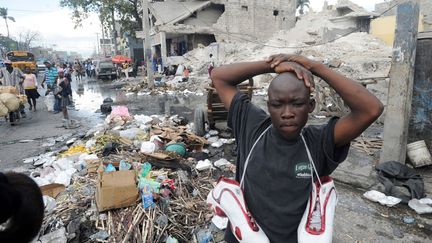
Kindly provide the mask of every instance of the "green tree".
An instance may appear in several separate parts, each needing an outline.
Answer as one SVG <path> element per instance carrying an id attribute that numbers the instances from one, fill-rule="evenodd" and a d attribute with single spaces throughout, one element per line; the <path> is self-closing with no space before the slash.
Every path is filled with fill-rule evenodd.
<path id="1" fill-rule="evenodd" d="M 299 13 L 302 15 L 304 14 L 304 10 L 307 6 L 308 10 L 310 6 L 310 1 L 308 0 L 297 0 L 297 9 L 299 9 Z"/>
<path id="2" fill-rule="evenodd" d="M 8 9 L 6 8 L 0 7 L 0 15 L 3 19 L 4 18 L 7 30 L 7 37 L 10 37 L 8 23 L 8 19 L 14 22 L 15 22 L 15 21 L 14 17 L 8 15 Z"/>
<path id="3" fill-rule="evenodd" d="M 142 30 L 142 21 L 139 9 L 141 0 L 60 0 L 60 6 L 72 9 L 72 18 L 76 26 L 80 26 L 83 20 L 88 17 L 89 13 L 93 12 L 98 13 L 100 21 L 105 29 L 113 29 L 115 16 L 122 27 L 122 32 L 128 32 L 134 34 L 135 30 Z"/>

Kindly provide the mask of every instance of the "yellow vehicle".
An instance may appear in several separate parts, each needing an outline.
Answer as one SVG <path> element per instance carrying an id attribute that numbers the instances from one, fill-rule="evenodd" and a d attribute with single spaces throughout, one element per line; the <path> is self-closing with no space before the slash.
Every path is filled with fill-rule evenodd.
<path id="1" fill-rule="evenodd" d="M 12 66 L 21 69 L 23 72 L 26 67 L 29 67 L 32 73 L 37 73 L 37 66 L 34 55 L 30 52 L 24 51 L 11 51 L 6 54 L 6 58 L 12 62 Z"/>

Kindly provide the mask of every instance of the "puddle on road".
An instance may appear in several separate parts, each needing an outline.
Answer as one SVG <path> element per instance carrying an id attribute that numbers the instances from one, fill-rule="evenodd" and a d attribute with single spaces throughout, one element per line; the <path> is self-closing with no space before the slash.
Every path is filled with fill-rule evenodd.
<path id="1" fill-rule="evenodd" d="M 186 118 L 191 121 L 193 120 L 194 110 L 197 107 L 204 107 L 206 104 L 206 95 L 184 94 L 179 94 L 171 95 L 167 94 L 153 95 L 139 95 L 135 93 L 127 93 L 121 89 L 121 85 L 110 83 L 112 82 L 96 81 L 92 80 L 88 81 L 85 80 L 80 82 L 72 82 L 73 94 L 77 111 L 75 114 L 82 118 L 84 118 L 94 125 L 106 118 L 100 112 L 100 106 L 105 98 L 109 98 L 113 99 L 115 105 L 127 105 L 131 114 L 138 114 L 151 115 L 155 114 L 162 115 L 173 115 L 177 114 Z"/>

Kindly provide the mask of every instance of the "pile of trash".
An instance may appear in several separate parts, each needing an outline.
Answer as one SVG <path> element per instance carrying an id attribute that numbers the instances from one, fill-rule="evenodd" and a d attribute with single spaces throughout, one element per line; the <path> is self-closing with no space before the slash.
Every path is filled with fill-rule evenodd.
<path id="1" fill-rule="evenodd" d="M 103 123 L 78 136 L 68 135 L 63 138 L 46 142 L 56 145 L 60 142 L 63 146 L 59 149 L 24 160 L 25 163 L 32 163 L 36 168 L 29 174 L 41 188 L 44 195 L 45 209 L 45 216 L 39 238 L 40 242 L 76 242 L 89 241 L 116 242 L 190 242 L 194 240 L 201 243 L 223 238 L 223 229 L 227 227 L 227 222 L 213 219 L 213 214 L 206 204 L 205 198 L 220 176 L 233 177 L 236 165 L 224 158 L 227 148 L 223 146 L 235 143 L 233 139 L 223 137 L 218 131 L 212 130 L 204 137 L 196 136 L 193 132 L 193 124 L 178 116 L 138 115 L 131 115 L 126 106 L 113 106 L 112 111 Z"/>

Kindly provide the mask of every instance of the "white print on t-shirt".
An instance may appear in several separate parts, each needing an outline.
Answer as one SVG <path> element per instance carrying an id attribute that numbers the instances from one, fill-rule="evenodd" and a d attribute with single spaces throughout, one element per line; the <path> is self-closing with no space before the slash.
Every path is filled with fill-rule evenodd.
<path id="1" fill-rule="evenodd" d="M 300 162 L 295 165 L 295 174 L 296 178 L 310 178 L 311 176 L 311 166 L 309 162 Z"/>

